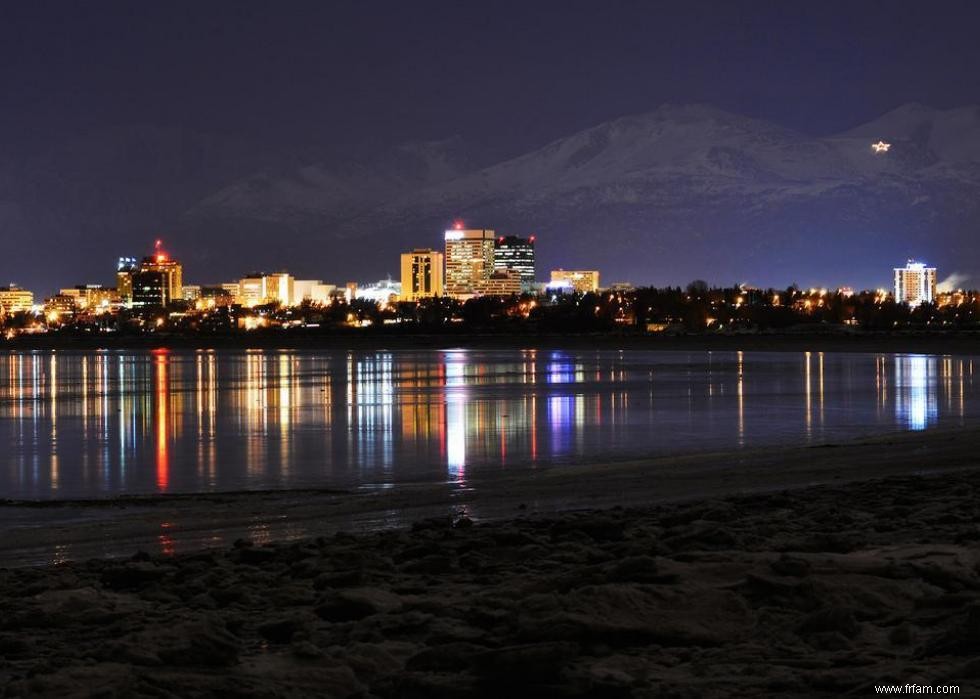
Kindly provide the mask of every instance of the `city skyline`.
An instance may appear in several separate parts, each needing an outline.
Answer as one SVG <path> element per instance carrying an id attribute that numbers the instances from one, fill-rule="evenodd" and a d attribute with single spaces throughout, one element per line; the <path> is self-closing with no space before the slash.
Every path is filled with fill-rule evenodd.
<path id="1" fill-rule="evenodd" d="M 241 274 L 235 281 L 197 280 L 191 285 L 181 284 L 183 264 L 177 264 L 177 287 L 190 286 L 196 289 L 227 287 L 236 284 L 240 287 L 248 279 L 255 279 L 259 286 L 249 292 L 253 297 L 251 305 L 256 305 L 260 300 L 285 302 L 293 297 L 291 289 L 294 280 L 307 290 L 307 299 L 312 291 L 307 285 L 319 285 L 330 288 L 318 290 L 317 294 L 325 298 L 340 284 L 324 284 L 322 278 L 304 279 L 291 273 L 290 269 L 280 269 L 264 272 L 253 271 Z M 119 289 L 124 298 L 127 294 L 121 287 L 132 277 L 127 277 L 124 266 L 129 266 L 129 271 L 158 271 L 161 266 L 170 266 L 178 260 L 162 250 L 163 240 L 157 237 L 152 253 L 144 257 L 140 264 L 135 257 L 117 257 L 115 279 L 116 287 L 111 287 L 97 280 L 77 281 L 69 285 L 57 284 L 53 293 L 40 293 L 14 281 L 3 284 L 0 289 L 29 291 L 37 298 L 49 297 L 87 287 L 93 289 Z M 519 259 L 515 269 L 521 269 L 522 279 L 521 291 L 535 291 L 547 287 L 574 286 L 577 292 L 581 290 L 579 284 L 572 284 L 570 276 L 556 283 L 555 272 L 565 275 L 592 274 L 591 270 L 582 273 L 581 269 L 558 267 L 551 270 L 550 281 L 534 277 L 534 283 L 527 284 L 526 268 L 522 267 Z M 931 266 L 930 270 L 933 277 L 931 281 L 933 292 L 926 300 L 931 300 L 937 288 L 943 291 L 972 290 L 971 286 L 961 284 L 966 278 L 957 273 L 937 277 L 936 266 Z M 493 229 L 471 229 L 480 232 L 480 238 L 487 243 L 501 245 L 506 239 L 512 246 L 515 241 L 530 241 L 532 249 L 537 238 L 533 233 L 523 238 L 515 235 L 497 236 Z M 900 296 L 897 284 L 898 267 L 893 267 L 889 280 L 877 285 L 864 287 L 849 284 L 837 285 L 817 284 L 809 288 L 861 288 L 868 291 L 885 288 L 894 289 L 896 297 Z M 290 292 L 265 293 L 266 278 L 289 277 Z M 414 253 L 430 253 L 439 251 L 424 246 L 416 246 L 401 253 L 397 267 L 400 281 L 405 279 L 405 256 Z M 457 218 L 443 236 L 447 249 L 451 242 L 449 237 L 461 234 L 465 224 Z M 506 264 L 491 250 L 487 265 L 488 274 L 505 268 Z M 637 284 L 630 280 L 614 280 L 613 284 L 622 284 L 638 287 L 656 287 L 684 286 L 680 284 L 657 283 Z M 754 288 L 787 288 L 795 284 L 757 283 L 737 282 L 734 284 Z M 699 277 L 687 281 L 705 281 L 718 288 L 734 285 L 714 280 L 703 280 Z M 451 286 L 446 281 L 446 273 L 444 267 L 437 286 L 441 289 L 447 289 Z M 472 290 L 459 289 L 453 292 L 445 291 L 448 296 L 466 297 Z M 921 259 L 911 256 L 907 258 L 909 265 L 927 266 Z M 348 285 L 374 284 L 376 280 L 358 280 L 353 282 L 343 282 Z M 599 290 L 598 282 L 589 281 L 584 285 L 591 290 Z M 445 266 L 446 257 L 445 253 L 439 252 L 440 263 Z M 531 274 L 534 275 L 534 257 L 532 251 L 530 264 Z M 431 293 L 416 293 L 417 298 L 436 294 Z M 182 299 L 179 293 L 166 298 Z M 512 257 L 514 251 L 505 251 L 505 255 Z M 795 285 L 806 289 L 806 285 Z M 160 294 L 156 288 L 153 293 Z"/>

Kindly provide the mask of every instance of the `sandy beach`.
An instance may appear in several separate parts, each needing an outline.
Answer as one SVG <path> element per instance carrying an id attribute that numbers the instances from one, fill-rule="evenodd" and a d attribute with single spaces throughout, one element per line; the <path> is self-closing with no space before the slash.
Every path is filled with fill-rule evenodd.
<path id="1" fill-rule="evenodd" d="M 978 687 L 980 639 L 979 472 L 975 469 L 976 435 L 959 430 L 880 437 L 842 445 L 720 454 L 523 473 L 502 484 L 457 491 L 432 486 L 390 494 L 289 493 L 82 503 L 30 508 L 41 519 L 96 509 L 88 536 L 130 547 L 128 556 L 0 570 L 0 683 L 7 696 L 273 696 L 392 697 L 518 696 L 699 697 L 866 694 L 883 683 L 958 684 L 965 696 Z M 58 527 L 4 545 L 7 564 L 29 561 L 25 553 L 50 547 Z M 159 522 L 175 516 L 171 544 L 160 543 Z M 253 528 L 261 515 L 282 527 Z"/>

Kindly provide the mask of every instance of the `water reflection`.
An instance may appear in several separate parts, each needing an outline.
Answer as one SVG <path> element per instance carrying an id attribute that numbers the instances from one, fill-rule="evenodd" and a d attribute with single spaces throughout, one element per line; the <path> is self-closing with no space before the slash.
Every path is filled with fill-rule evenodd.
<path id="1" fill-rule="evenodd" d="M 535 350 L 490 352 L 454 350 L 426 352 L 181 352 L 9 353 L 0 356 L 0 438 L 9 446 L 0 459 L 0 498 L 96 497 L 121 492 L 169 492 L 317 486 L 388 486 L 409 481 L 440 480 L 468 486 L 472 474 L 553 462 L 622 458 L 706 448 L 719 449 L 774 443 L 835 439 L 879 429 L 921 430 L 944 422 L 961 423 L 975 411 L 977 400 L 972 358 L 913 355 L 856 355 L 813 353 L 556 352 Z"/>
<path id="2" fill-rule="evenodd" d="M 895 389 L 896 393 L 895 414 L 898 421 L 911 430 L 922 430 L 937 420 L 939 414 L 937 400 L 937 377 L 941 375 L 943 379 L 943 391 L 949 399 L 948 406 L 952 404 L 951 386 L 952 358 L 944 358 L 941 366 L 942 372 L 937 371 L 938 359 L 934 355 L 895 356 Z"/>

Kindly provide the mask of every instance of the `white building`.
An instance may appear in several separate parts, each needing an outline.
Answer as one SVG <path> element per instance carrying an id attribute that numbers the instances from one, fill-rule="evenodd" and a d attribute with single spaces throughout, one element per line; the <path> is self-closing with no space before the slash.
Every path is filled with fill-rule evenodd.
<path id="1" fill-rule="evenodd" d="M 396 282 L 389 278 L 375 283 L 362 286 L 358 285 L 353 293 L 355 298 L 359 299 L 368 300 L 383 305 L 396 301 L 401 294 L 402 286 L 400 282 Z"/>
<path id="2" fill-rule="evenodd" d="M 336 285 L 325 284 L 320 280 L 295 280 L 293 284 L 293 305 L 299 305 L 307 301 L 315 304 L 324 305 L 328 305 L 331 300 L 331 293 L 335 291 Z"/>
<path id="3" fill-rule="evenodd" d="M 926 267 L 924 263 L 909 260 L 904 268 L 894 268 L 894 295 L 897 303 L 905 303 L 913 307 L 923 303 L 933 303 L 936 295 L 936 267 Z"/>

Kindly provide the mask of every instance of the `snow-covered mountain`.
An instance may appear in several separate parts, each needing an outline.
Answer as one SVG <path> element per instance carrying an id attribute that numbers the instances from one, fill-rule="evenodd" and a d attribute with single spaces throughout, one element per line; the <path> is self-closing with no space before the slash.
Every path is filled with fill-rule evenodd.
<path id="1" fill-rule="evenodd" d="M 412 246 L 440 246 L 443 227 L 456 218 L 505 233 L 537 233 L 540 277 L 553 267 L 599 267 L 608 282 L 625 279 L 640 283 L 682 283 L 697 277 L 726 282 L 871 285 L 888 283 L 891 266 L 913 255 L 980 281 L 980 252 L 973 244 L 980 221 L 980 106 L 940 110 L 910 103 L 843 133 L 818 137 L 704 105 L 666 105 L 650 113 L 614 119 L 509 159 L 491 160 L 460 139 L 403 145 L 382 156 L 333 158 L 311 153 L 274 154 L 164 132 L 115 138 L 106 155 L 92 156 L 100 141 L 85 145 L 64 164 L 64 151 L 33 162 L 31 172 L 47 173 L 33 191 L 0 192 L 0 227 L 37 225 L 111 231 L 161 226 L 188 262 L 188 278 L 210 281 L 233 277 L 249 268 L 285 268 L 330 280 L 370 279 L 397 272 L 398 253 Z M 0 182 L 38 182 L 36 177 L 23 178 L 0 162 Z M 892 145 L 886 152 L 875 152 L 871 145 L 882 140 Z"/>

